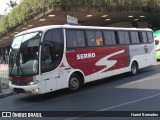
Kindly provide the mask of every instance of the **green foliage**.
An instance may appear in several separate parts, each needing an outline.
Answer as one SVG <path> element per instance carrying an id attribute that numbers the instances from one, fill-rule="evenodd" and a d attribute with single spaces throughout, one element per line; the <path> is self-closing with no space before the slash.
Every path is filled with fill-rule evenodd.
<path id="1" fill-rule="evenodd" d="M 148 2 L 147 11 L 150 12 L 160 12 L 160 0 L 149 0 Z"/>
<path id="2" fill-rule="evenodd" d="M 160 0 L 23 0 L 20 5 L 17 6 L 12 9 L 12 12 L 0 19 L 0 37 L 12 30 L 17 26 L 25 24 L 27 20 L 28 20 L 35 17 L 34 16 L 39 14 L 40 13 L 44 13 L 48 8 L 53 9 L 60 8 L 63 10 L 69 10 L 80 9 L 91 10 L 93 9 L 107 11 L 131 11 L 135 11 L 154 12 L 160 12 Z"/>
<path id="3" fill-rule="evenodd" d="M 5 35 L 9 28 L 8 23 L 8 18 L 9 17 L 5 16 L 0 20 L 0 36 Z"/>

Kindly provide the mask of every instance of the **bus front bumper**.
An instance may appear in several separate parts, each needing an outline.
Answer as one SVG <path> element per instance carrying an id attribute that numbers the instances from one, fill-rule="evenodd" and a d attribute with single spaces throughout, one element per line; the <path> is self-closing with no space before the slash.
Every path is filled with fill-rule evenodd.
<path id="1" fill-rule="evenodd" d="M 30 85 L 26 86 L 21 86 L 13 85 L 10 81 L 9 84 L 10 89 L 17 93 L 21 93 L 32 94 L 42 94 L 41 91 L 40 86 L 39 88 L 39 84 Z"/>

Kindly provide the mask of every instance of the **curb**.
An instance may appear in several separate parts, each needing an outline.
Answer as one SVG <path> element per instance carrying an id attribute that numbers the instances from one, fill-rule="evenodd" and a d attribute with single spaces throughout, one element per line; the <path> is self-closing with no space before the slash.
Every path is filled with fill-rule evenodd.
<path id="1" fill-rule="evenodd" d="M 0 98 L 3 98 L 13 95 L 17 94 L 15 93 L 9 89 L 5 89 L 7 90 L 2 90 L 2 93 L 0 93 Z"/>

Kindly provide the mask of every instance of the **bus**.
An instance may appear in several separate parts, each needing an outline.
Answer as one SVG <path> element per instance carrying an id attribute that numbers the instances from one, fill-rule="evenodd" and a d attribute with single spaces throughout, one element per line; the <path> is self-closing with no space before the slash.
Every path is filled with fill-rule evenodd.
<path id="1" fill-rule="evenodd" d="M 18 93 L 35 94 L 42 94 L 54 91 L 61 89 L 68 88 L 72 91 L 77 91 L 83 85 L 89 82 L 102 79 L 108 77 L 124 73 L 129 72 L 133 75 L 137 74 L 139 69 L 152 65 L 156 62 L 154 42 L 153 35 L 153 31 L 147 28 L 143 29 L 137 28 L 127 28 L 107 27 L 85 26 L 57 25 L 49 25 L 35 28 L 19 33 L 15 35 L 11 46 L 9 57 L 9 87 L 14 91 Z"/>
<path id="2" fill-rule="evenodd" d="M 160 60 L 160 30 L 157 30 L 153 32 L 155 42 L 156 46 L 156 56 L 157 60 Z"/>

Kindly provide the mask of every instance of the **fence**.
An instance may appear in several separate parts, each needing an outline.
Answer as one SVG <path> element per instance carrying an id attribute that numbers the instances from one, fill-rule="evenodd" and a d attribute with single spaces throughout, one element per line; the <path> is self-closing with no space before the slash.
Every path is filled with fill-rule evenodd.
<path id="1" fill-rule="evenodd" d="M 8 64 L 0 64 L 0 92 L 2 92 L 2 89 L 8 89 L 9 88 L 8 83 L 9 83 L 8 78 Z"/>

